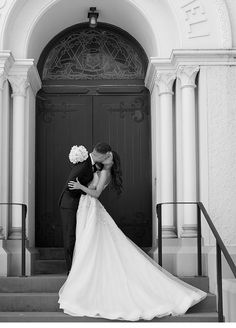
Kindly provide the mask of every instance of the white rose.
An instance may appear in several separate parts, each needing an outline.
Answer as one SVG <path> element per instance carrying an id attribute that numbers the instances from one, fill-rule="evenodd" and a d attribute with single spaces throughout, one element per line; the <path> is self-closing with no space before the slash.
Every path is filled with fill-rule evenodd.
<path id="1" fill-rule="evenodd" d="M 74 145 L 76 146 L 72 146 L 72 147 L 69 154 L 69 160 L 74 164 L 85 161 L 88 157 L 88 153 L 87 149 L 84 146 L 80 145 L 81 146 Z"/>

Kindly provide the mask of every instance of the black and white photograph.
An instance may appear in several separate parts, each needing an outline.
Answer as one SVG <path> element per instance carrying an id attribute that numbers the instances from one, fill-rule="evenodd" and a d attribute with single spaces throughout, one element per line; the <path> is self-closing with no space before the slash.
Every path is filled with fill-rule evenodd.
<path id="1" fill-rule="evenodd" d="M 95 326 L 99 324 L 149 324 L 178 325 L 182 323 L 210 325 L 219 322 L 229 325 L 236 323 L 236 0 L 0 0 L 0 324 L 18 326 L 24 323 L 70 326 L 74 324 Z"/>

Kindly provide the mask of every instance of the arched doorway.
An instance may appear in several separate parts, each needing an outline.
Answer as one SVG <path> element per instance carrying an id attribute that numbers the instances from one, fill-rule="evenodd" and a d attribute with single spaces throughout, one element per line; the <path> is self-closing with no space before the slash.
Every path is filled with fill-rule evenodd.
<path id="1" fill-rule="evenodd" d="M 147 58 L 143 50 L 136 40 L 122 30 L 110 25 L 100 23 L 96 29 L 89 28 L 87 24 L 78 24 L 67 29 L 55 37 L 45 48 L 38 63 L 38 69 L 43 83 L 42 88 L 37 94 L 36 111 L 36 241 L 36 247 L 59 247 L 63 245 L 58 204 L 58 198 L 70 170 L 68 155 L 71 145 L 82 144 L 90 151 L 98 141 L 106 141 L 120 154 L 123 168 L 124 193 L 118 198 L 110 189 L 106 189 L 100 200 L 125 234 L 141 247 L 150 247 L 152 242 L 151 165 L 151 135 L 149 93 L 144 86 L 144 81 L 147 65 Z"/>

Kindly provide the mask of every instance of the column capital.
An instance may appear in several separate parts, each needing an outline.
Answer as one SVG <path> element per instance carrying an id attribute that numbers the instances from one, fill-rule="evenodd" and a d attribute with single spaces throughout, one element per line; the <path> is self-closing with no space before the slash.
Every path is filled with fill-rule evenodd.
<path id="1" fill-rule="evenodd" d="M 37 92 L 41 87 L 41 80 L 38 73 L 37 69 L 34 64 L 34 60 L 32 59 L 17 59 L 19 60 L 15 60 L 14 64 L 11 69 L 9 73 L 9 79 L 10 83 L 15 85 L 16 92 L 14 91 L 14 87 L 12 84 L 13 91 L 13 96 L 17 94 L 19 95 L 24 95 L 24 92 L 22 93 L 17 86 L 18 84 L 22 84 L 19 82 L 25 80 L 28 82 L 27 87 L 26 84 L 23 88 L 23 89 L 28 87 L 29 86 L 30 86 L 35 96 Z"/>
<path id="2" fill-rule="evenodd" d="M 5 81 L 6 83 L 7 78 L 6 74 L 4 70 L 0 69 L 0 91 L 2 91 L 4 86 Z"/>
<path id="3" fill-rule="evenodd" d="M 15 75 L 13 75 L 8 77 L 10 83 L 12 87 L 13 91 L 12 97 L 19 96 L 21 96 L 26 97 L 26 93 L 27 89 L 29 86 L 30 85 L 28 81 L 27 77 Z"/>
<path id="4" fill-rule="evenodd" d="M 198 65 L 190 66 L 183 66 L 179 66 L 179 67 L 177 71 L 177 76 L 181 83 L 181 88 L 190 87 L 196 88 L 195 82 L 195 79 L 197 74 L 199 70 L 199 66 Z"/>
<path id="5" fill-rule="evenodd" d="M 172 95 L 174 94 L 172 90 L 173 85 L 174 81 L 176 78 L 176 74 L 172 71 L 165 71 L 167 72 L 161 71 L 157 71 L 156 80 L 155 78 L 155 83 L 159 88 L 159 95 L 168 94 Z"/>
<path id="6" fill-rule="evenodd" d="M 14 63 L 14 59 L 10 51 L 0 51 L 0 90 L 2 90 L 4 86 L 5 81 L 6 83 L 8 73 L 11 68 L 12 67 Z"/>

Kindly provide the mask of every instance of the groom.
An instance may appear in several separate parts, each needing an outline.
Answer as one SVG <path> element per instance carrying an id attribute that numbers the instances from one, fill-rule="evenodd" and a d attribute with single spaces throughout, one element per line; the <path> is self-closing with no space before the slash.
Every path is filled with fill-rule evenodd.
<path id="1" fill-rule="evenodd" d="M 59 204 L 62 222 L 63 237 L 65 254 L 66 263 L 67 269 L 67 276 L 71 268 L 72 263 L 73 253 L 75 243 L 76 219 L 76 214 L 81 194 L 84 193 L 80 190 L 69 190 L 68 185 L 68 181 L 76 181 L 76 177 L 82 185 L 88 185 L 93 178 L 93 174 L 96 170 L 96 166 L 95 163 L 102 163 L 109 155 L 110 150 L 111 152 L 111 148 L 107 143 L 101 142 L 96 144 L 93 150 L 85 161 L 74 164 L 66 182 L 60 197 L 59 200 Z"/>

